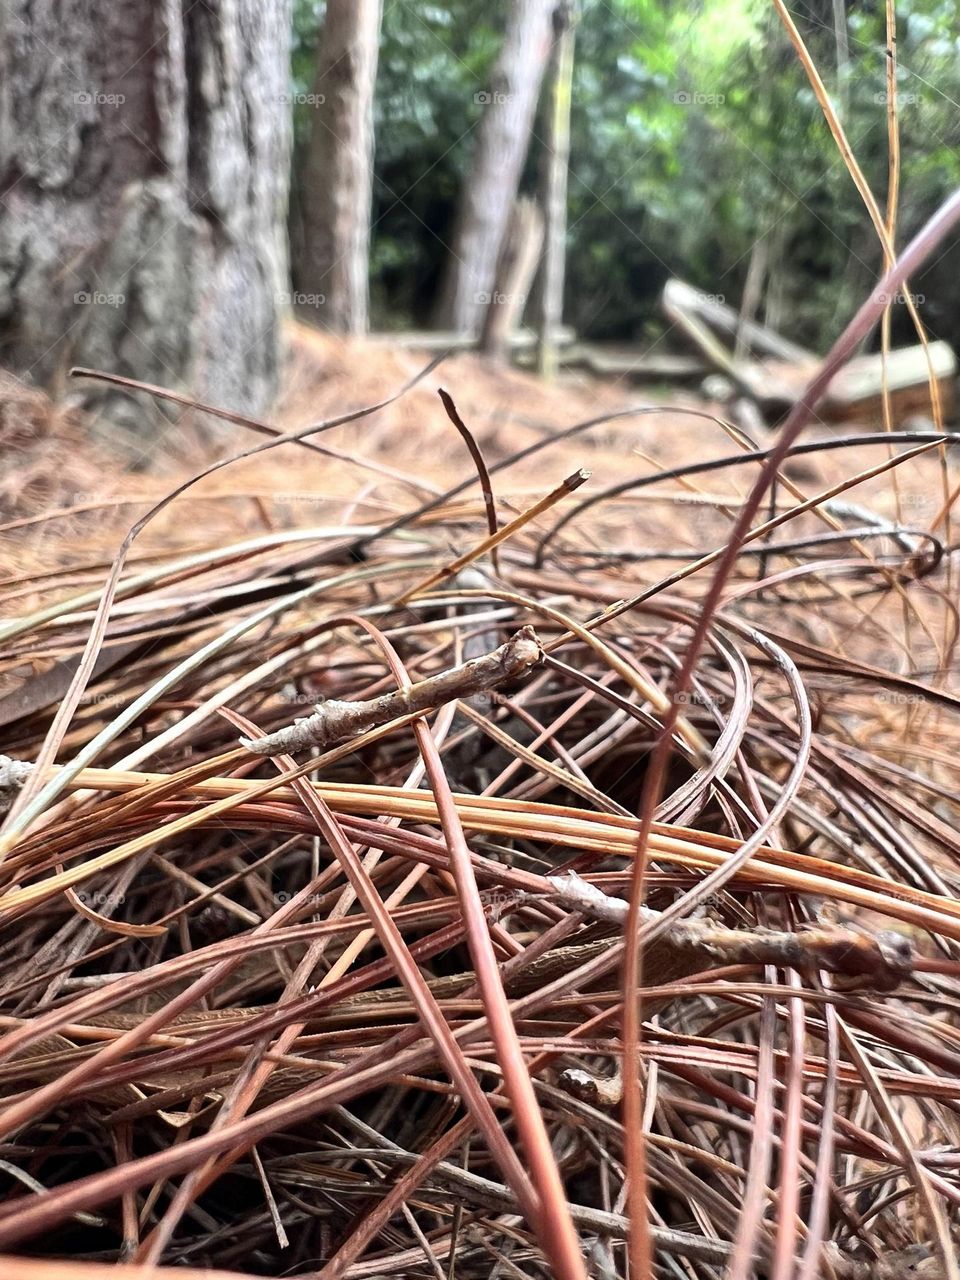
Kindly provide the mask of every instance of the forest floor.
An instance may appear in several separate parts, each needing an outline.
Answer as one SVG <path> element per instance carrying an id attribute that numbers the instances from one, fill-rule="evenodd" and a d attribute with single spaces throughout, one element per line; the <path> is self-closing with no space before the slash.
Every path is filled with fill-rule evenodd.
<path id="1" fill-rule="evenodd" d="M 625 382 L 569 372 L 552 384 L 517 369 L 492 366 L 477 355 L 453 354 L 395 402 L 360 420 L 313 438 L 338 456 L 322 458 L 292 444 L 227 466 L 201 481 L 150 524 L 138 542 L 133 559 L 219 537 L 237 538 L 279 528 L 362 519 L 364 500 L 376 490 L 378 510 L 395 500 L 398 512 L 410 503 L 410 484 L 438 492 L 474 473 L 467 450 L 443 410 L 436 388 L 447 389 L 490 466 L 538 441 L 605 415 L 621 415 L 552 445 L 546 465 L 540 455 L 514 463 L 493 485 L 498 499 L 522 509 L 580 467 L 592 472 L 585 494 L 691 462 L 729 457 L 744 449 L 720 425 L 724 409 L 689 390 L 634 388 Z M 109 559 L 133 518 L 206 465 L 261 443 L 262 438 L 246 428 L 206 417 L 201 425 L 189 414 L 173 425 L 152 417 L 141 440 L 124 435 L 112 439 L 105 424 L 78 410 L 60 406 L 0 373 L 0 425 L 7 461 L 0 484 L 0 570 L 5 576 L 40 569 L 27 590 L 55 599 L 59 572 L 97 552 Z M 425 353 L 332 337 L 299 325 L 290 325 L 286 377 L 277 405 L 263 420 L 287 432 L 370 405 L 395 394 L 429 364 Z M 730 522 L 717 514 L 713 497 L 739 502 L 757 474 L 753 463 L 641 490 L 590 509 L 591 523 L 579 533 L 608 547 L 636 545 L 637 540 L 694 554 Z M 926 455 L 897 469 L 903 523 L 930 521 L 938 509 L 938 465 Z M 789 460 L 783 473 L 808 495 L 878 459 L 842 450 Z M 859 484 L 847 497 L 885 519 L 895 516 L 898 495 L 888 475 Z M 856 431 L 823 423 L 808 428 L 804 440 L 829 439 Z M 755 442 L 769 448 L 773 432 Z"/>
<path id="2" fill-rule="evenodd" d="M 16 1060 L 0 1067 L 1 1107 L 42 1197 L 14 1185 L 0 1209 L 0 1250 L 26 1245 L 61 1258 L 129 1258 L 169 1238 L 164 1258 L 281 1276 L 336 1255 L 351 1280 L 376 1273 L 429 1278 L 450 1255 L 462 1280 L 488 1280 L 491 1243 L 540 1260 L 552 1240 L 519 1217 L 501 1125 L 479 1107 L 462 1133 L 449 1081 L 505 1062 L 515 1033 L 532 1072 L 584 1245 L 619 1250 L 628 1228 L 620 1192 L 642 1130 L 588 1105 L 564 1077 L 596 1068 L 613 1088 L 623 942 L 583 902 L 557 898 L 555 869 L 575 867 L 597 900 L 629 896 L 638 866 L 653 911 L 681 906 L 696 928 L 720 919 L 728 964 L 665 933 L 699 986 L 671 988 L 643 1047 L 655 1090 L 648 1144 L 658 1251 L 712 1249 L 699 1274 L 724 1275 L 741 1220 L 753 1215 L 759 1253 L 771 1253 L 775 1226 L 798 1237 L 785 1170 L 813 1188 L 820 1116 L 836 1104 L 833 1193 L 845 1212 L 820 1226 L 839 1278 L 918 1243 L 947 1253 L 957 1227 L 931 1225 L 913 1180 L 924 1159 L 956 1204 L 957 1084 L 954 1055 L 960 942 L 955 591 L 939 509 L 950 486 L 936 449 L 865 481 L 861 476 L 910 450 L 869 435 L 874 426 L 811 424 L 751 524 L 832 489 L 841 502 L 785 519 L 763 544 L 740 547 L 688 688 L 676 687 L 713 570 L 759 468 L 750 443 L 698 396 L 567 375 L 553 384 L 461 353 L 376 412 L 279 448 L 228 461 L 265 441 L 255 427 L 189 414 L 163 426 L 147 404 L 143 438 L 113 435 L 105 420 L 0 380 L 1 751 L 29 771 L 44 751 L 81 769 L 35 772 L 7 821 L 10 856 L 0 888 L 0 993 Z M 318 780 L 288 785 L 236 738 L 281 728 L 319 698 L 375 701 L 400 673 L 427 682 L 461 663 L 468 642 L 488 653 L 533 621 L 542 669 L 496 693 L 442 698 L 425 736 L 393 721 L 304 762 Z M 428 366 L 426 354 L 292 329 L 283 393 L 266 423 L 293 432 L 391 398 Z M 581 469 L 591 477 L 513 534 L 471 581 L 450 563 L 487 543 L 477 464 L 444 408 L 438 388 L 449 393 L 485 460 L 501 528 Z M 204 1216 L 182 1221 L 179 1197 L 135 1208 L 154 1180 L 202 1168 L 213 1136 L 223 1152 L 263 1121 L 255 1152 L 189 1192 Z M 497 1023 L 491 988 L 470 996 L 481 942 L 516 981 L 534 980 L 523 1019 Z M 490 1026 L 467 1057 L 432 1031 L 395 1071 L 432 1001 L 451 1027 L 481 1012 Z M 451 860 L 461 823 L 489 906 L 506 914 L 489 932 L 462 908 L 473 889 Z M 859 970 L 863 939 L 892 926 L 915 972 Z M 644 860 L 636 859 L 651 757 L 672 751 Z M 379 1206 L 401 1186 L 385 1150 L 419 1165 L 407 1215 L 378 1225 Z M 219 460 L 142 527 L 110 598 L 104 587 L 133 522 Z M 377 1146 L 374 1162 L 324 1091 L 334 1078 Z M 777 1133 L 782 1155 L 756 1183 L 749 1132 Z M 796 977 L 802 1000 L 761 1000 L 771 965 Z M 786 1123 L 791 1097 L 819 1110 L 807 1126 Z M 104 665 L 76 676 L 92 636 Z M 449 1159 L 434 1168 L 424 1154 L 450 1135 Z M 771 935 L 790 943 L 787 960 L 770 959 Z M 290 1060 L 261 1056 L 278 1034 Z M 824 1003 L 821 964 L 837 979 Z M 112 1176 L 129 1178 L 117 1209 Z M 100 633 L 95 610 L 113 600 Z"/>

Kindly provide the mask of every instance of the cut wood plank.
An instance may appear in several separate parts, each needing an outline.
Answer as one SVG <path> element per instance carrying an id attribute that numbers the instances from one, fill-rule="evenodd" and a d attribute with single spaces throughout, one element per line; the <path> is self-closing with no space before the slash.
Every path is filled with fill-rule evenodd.
<path id="1" fill-rule="evenodd" d="M 931 366 L 938 385 L 948 385 L 957 373 L 956 358 L 951 347 L 944 340 L 928 343 L 927 350 L 918 345 L 891 351 L 886 360 L 887 384 L 891 393 L 927 388 Z M 882 391 L 883 357 L 877 353 L 855 357 L 834 377 L 827 394 L 827 402 L 831 409 L 839 411 L 880 398 Z"/>
<path id="2" fill-rule="evenodd" d="M 891 414 L 896 426 L 915 413 L 931 413 L 931 389 L 928 384 L 931 367 L 939 389 L 941 406 L 946 417 L 953 411 L 956 380 L 956 357 L 950 343 L 932 342 L 926 347 L 903 347 L 887 356 L 887 386 L 890 391 Z M 883 357 L 878 353 L 868 356 L 857 356 L 839 372 L 828 388 L 822 411 L 824 416 L 837 421 L 858 420 L 881 421 L 883 414 Z"/>
<path id="3" fill-rule="evenodd" d="M 738 312 L 715 296 L 708 295 L 678 279 L 674 278 L 668 281 L 664 289 L 664 305 L 701 317 L 714 327 L 730 335 L 738 335 L 746 345 L 757 352 L 790 362 L 801 363 L 816 359 L 815 354 L 785 338 L 766 326 L 741 318 Z"/>
<path id="4" fill-rule="evenodd" d="M 664 288 L 663 307 L 666 315 L 743 396 L 753 401 L 773 423 L 800 397 L 819 364 L 819 358 L 761 326 L 739 326 L 739 333 L 750 335 L 750 345 L 777 358 L 739 360 L 712 329 L 719 328 L 730 334 L 737 332 L 740 319 L 732 309 L 673 278 Z M 944 412 L 949 414 L 953 408 L 957 358 L 947 343 L 940 341 L 929 344 L 927 350 L 918 345 L 891 351 L 885 359 L 880 353 L 856 356 L 835 376 L 817 413 L 824 420 L 881 422 L 885 364 L 892 422 L 897 425 L 912 415 L 930 410 L 930 373 L 937 384 Z"/>
<path id="5" fill-rule="evenodd" d="M 402 330 L 371 333 L 364 340 L 376 346 L 405 350 L 421 350 L 429 352 L 450 351 L 454 352 L 476 350 L 478 346 L 478 339 L 476 335 L 460 334 L 449 331 L 423 330 Z M 538 336 L 528 328 L 522 328 L 511 334 L 508 340 L 511 351 L 526 351 L 534 349 L 538 342 Z M 554 334 L 553 341 L 563 347 L 571 345 L 576 339 L 576 332 L 570 326 L 561 326 Z"/>
<path id="6" fill-rule="evenodd" d="M 563 365 L 581 367 L 598 376 L 624 377 L 636 381 L 689 381 L 703 378 L 711 368 L 698 356 L 657 351 L 645 351 L 642 347 L 626 344 L 604 343 L 576 343 L 561 356 Z"/>
<path id="7" fill-rule="evenodd" d="M 882 423 L 883 358 L 880 352 L 855 356 L 833 379 L 817 412 L 822 419 L 838 422 L 856 421 L 873 424 Z M 929 372 L 926 355 L 922 346 L 916 345 L 891 351 L 886 360 L 891 416 L 894 425 L 898 426 L 911 416 L 931 413 Z M 945 416 L 950 417 L 955 402 L 956 357 L 948 343 L 937 341 L 929 344 L 930 361 Z M 798 366 L 771 362 L 767 367 L 779 386 L 790 391 L 793 400 L 799 397 L 817 364 Z"/>

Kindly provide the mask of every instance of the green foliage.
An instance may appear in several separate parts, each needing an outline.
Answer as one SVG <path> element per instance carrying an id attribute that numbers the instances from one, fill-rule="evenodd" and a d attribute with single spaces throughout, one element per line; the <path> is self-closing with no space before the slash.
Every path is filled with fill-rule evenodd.
<path id="1" fill-rule="evenodd" d="M 771 319 L 798 340 L 823 347 L 860 300 L 881 267 L 881 249 L 776 12 L 765 0 L 700 0 L 682 6 L 663 0 L 581 0 L 573 95 L 566 315 L 582 333 L 625 337 L 656 328 L 658 291 L 669 273 L 738 304 L 753 245 L 765 239 L 769 264 L 768 297 L 781 299 Z M 485 89 L 506 21 L 507 0 L 476 7 L 475 0 L 406 0 L 385 7 L 376 109 L 377 149 L 371 280 L 376 324 L 385 326 L 424 322 L 439 277 L 480 111 L 474 95 Z M 898 7 L 899 58 L 898 99 L 903 160 L 898 242 L 902 243 L 960 180 L 960 46 L 957 0 L 902 0 Z M 848 7 L 849 64 L 839 70 L 831 0 L 810 0 L 791 8 L 881 207 L 887 187 L 886 61 L 883 5 L 876 0 Z M 929 312 L 947 337 L 958 338 L 960 310 L 949 281 L 957 263 L 950 255 L 925 277 Z M 322 3 L 298 0 L 294 61 L 295 88 L 308 93 Z M 309 129 L 309 107 L 296 109 L 298 139 Z M 532 154 L 524 183 L 535 185 L 538 156 Z"/>
<path id="2" fill-rule="evenodd" d="M 474 97 L 488 87 L 488 74 L 498 51 L 507 9 L 503 0 L 486 5 L 481 19 L 472 0 L 458 0 L 444 5 L 408 0 L 386 7 L 375 107 L 376 149 L 371 270 L 372 304 L 382 326 L 391 327 L 411 322 L 426 323 L 448 250 L 454 212 L 472 151 L 472 135 L 484 110 Z"/>
<path id="3" fill-rule="evenodd" d="M 772 290 L 783 300 L 775 323 L 800 340 L 823 347 L 869 288 L 881 264 L 881 250 L 802 69 L 772 6 L 737 0 L 706 0 L 685 9 L 649 0 L 587 0 L 579 30 L 572 175 L 569 314 L 573 324 L 622 333 L 643 324 L 654 302 L 644 285 L 671 272 L 738 304 L 752 247 L 766 238 Z M 899 94 L 903 162 L 901 230 L 910 234 L 959 181 L 957 18 L 955 0 L 911 0 L 908 11 L 901 3 Z M 839 77 L 831 5 L 821 2 L 794 14 L 833 100 L 844 105 L 844 127 L 882 208 L 887 185 L 886 60 L 883 5 L 859 6 L 849 17 L 850 64 Z"/>

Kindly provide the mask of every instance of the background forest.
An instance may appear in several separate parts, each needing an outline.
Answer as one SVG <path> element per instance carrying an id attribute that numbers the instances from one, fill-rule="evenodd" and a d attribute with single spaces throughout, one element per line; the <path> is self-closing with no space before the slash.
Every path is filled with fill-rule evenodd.
<path id="1" fill-rule="evenodd" d="M 631 338 L 656 325 L 655 303 L 666 276 L 675 274 L 737 306 L 752 261 L 761 278 L 766 322 L 813 348 L 823 348 L 875 277 L 880 256 L 875 235 L 774 7 L 759 0 L 707 0 L 683 5 L 644 0 L 581 0 L 573 78 L 565 319 L 586 336 Z M 429 320 L 447 241 L 484 108 L 473 96 L 487 87 L 508 17 L 508 0 L 434 2 L 408 0 L 385 4 L 375 102 L 376 135 L 370 270 L 373 327 L 394 328 Z M 960 14 L 954 0 L 911 0 L 898 6 L 901 168 L 900 239 L 906 240 L 960 179 Z M 807 0 L 790 10 L 838 108 L 853 149 L 880 202 L 888 181 L 884 4 Z M 955 340 L 960 323 L 960 298 L 953 287 L 960 265 L 955 248 L 918 278 L 914 288 L 926 296 L 925 320 Z M 293 68 L 297 95 L 309 95 L 324 5 L 298 0 Z M 524 190 L 535 190 L 548 102 L 541 102 L 523 178 Z M 302 100 L 295 108 L 297 148 L 305 147 L 315 109 Z M 903 338 L 913 336 L 908 318 L 894 315 Z"/>
<path id="2" fill-rule="evenodd" d="M 960 179 L 960 25 L 954 0 L 908 0 L 895 14 L 880 3 L 807 0 L 788 11 L 780 0 L 704 0 L 684 6 L 641 0 L 455 0 L 443 5 L 420 0 L 285 0 L 226 9 L 200 4 L 171 15 L 148 4 L 80 6 L 66 18 L 47 0 L 39 11 L 21 1 L 0 18 L 3 216 L 0 220 L 0 360 L 35 383 L 62 388 L 71 363 L 190 389 L 206 400 L 264 408 L 278 389 L 284 318 L 345 335 L 427 328 L 495 350 L 522 325 L 540 335 L 539 370 L 552 366 L 547 348 L 564 331 L 584 340 L 630 342 L 638 353 L 660 344 L 666 329 L 658 304 L 671 276 L 814 351 L 823 351 L 884 265 L 877 233 L 824 113 L 827 98 L 870 190 L 886 213 L 893 245 L 902 247 Z M 931 335 L 955 344 L 960 330 L 959 252 L 951 245 L 923 266 L 910 288 Z M 894 346 L 916 340 L 907 307 L 894 305 L 890 322 Z"/>

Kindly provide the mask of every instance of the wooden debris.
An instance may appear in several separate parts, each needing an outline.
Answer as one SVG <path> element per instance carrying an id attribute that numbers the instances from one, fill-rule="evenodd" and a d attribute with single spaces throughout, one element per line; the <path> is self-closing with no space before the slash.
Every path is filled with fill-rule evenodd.
<path id="1" fill-rule="evenodd" d="M 253 753 L 268 756 L 291 753 L 313 747 L 322 748 L 393 720 L 432 710 L 446 703 L 493 689 L 524 674 L 541 659 L 542 649 L 533 627 L 525 626 L 493 652 L 454 667 L 404 689 L 369 700 L 353 702 L 332 699 L 320 704 L 313 715 L 259 739 L 240 738 L 241 744 Z"/>
<path id="2" fill-rule="evenodd" d="M 458 333 L 447 330 L 402 330 L 404 331 L 371 333 L 363 340 L 375 346 L 404 350 L 432 352 L 449 352 L 469 351 L 477 349 L 479 340 L 475 335 Z M 512 352 L 532 352 L 536 350 L 539 340 L 538 335 L 529 328 L 522 328 L 513 331 L 508 337 L 507 344 Z M 575 331 L 568 326 L 561 326 L 552 334 L 552 341 L 563 348 L 571 345 L 576 339 Z"/>
<path id="3" fill-rule="evenodd" d="M 764 325 L 744 319 L 732 308 L 714 296 L 708 295 L 675 278 L 668 281 L 664 290 L 664 305 L 700 317 L 716 329 L 731 336 L 739 335 L 747 349 L 759 354 L 794 364 L 817 363 L 817 354 L 796 344 Z"/>
<path id="4" fill-rule="evenodd" d="M 666 316 L 698 349 L 710 364 L 728 378 L 738 393 L 755 401 L 768 417 L 774 417 L 795 400 L 796 394 L 787 380 L 773 373 L 758 361 L 738 358 L 714 332 L 711 324 L 716 325 L 719 319 L 726 330 L 735 332 L 739 319 L 733 311 L 724 304 L 705 295 L 679 280 L 670 279 L 665 286 L 662 303 Z M 781 358 L 789 358 L 811 369 L 816 366 L 816 358 L 769 333 L 753 322 L 743 322 L 754 336 L 754 345 L 761 345 L 769 353 L 770 346 L 778 346 Z"/>
<path id="5" fill-rule="evenodd" d="M 952 411 L 957 367 L 955 354 L 947 342 L 937 341 L 928 344 L 927 349 L 916 345 L 892 351 L 886 359 L 886 375 L 894 423 L 899 425 L 913 414 L 930 412 L 929 372 L 931 367 L 940 392 L 940 402 L 946 415 Z M 879 352 L 855 357 L 836 376 L 830 386 L 822 410 L 826 416 L 838 420 L 880 421 L 882 413 L 883 357 Z"/>
<path id="6" fill-rule="evenodd" d="M 0 754 L 0 814 L 4 813 L 10 805 L 15 794 L 22 787 L 33 768 L 30 762 L 22 761 Z"/>
<path id="7" fill-rule="evenodd" d="M 703 360 L 695 356 L 659 351 L 647 352 L 634 345 L 619 343 L 591 343 L 572 344 L 561 356 L 560 363 L 565 367 L 579 367 L 598 377 L 612 377 L 638 382 L 696 382 L 708 373 L 710 366 Z M 519 362 L 527 363 L 522 354 Z"/>
<path id="8" fill-rule="evenodd" d="M 773 422 L 800 397 L 820 362 L 817 356 L 762 325 L 742 320 L 729 306 L 672 278 L 664 288 L 663 303 L 665 314 L 732 385 L 738 395 L 753 400 L 769 422 Z M 931 368 L 945 413 L 952 409 L 957 358 L 947 343 L 941 341 L 894 350 L 885 359 L 880 352 L 855 357 L 836 375 L 817 413 L 828 421 L 858 421 L 871 424 L 882 421 L 882 393 L 885 363 L 892 421 L 897 426 L 912 415 L 929 410 Z M 717 328 L 726 335 L 736 335 L 754 355 L 740 358 L 715 334 Z"/>
<path id="9" fill-rule="evenodd" d="M 519 198 L 515 204 L 497 266 L 494 291 L 487 301 L 480 339 L 480 350 L 490 359 L 505 363 L 510 352 L 512 336 L 518 328 L 537 268 L 544 236 L 544 217 L 536 202 L 528 198 Z"/>

